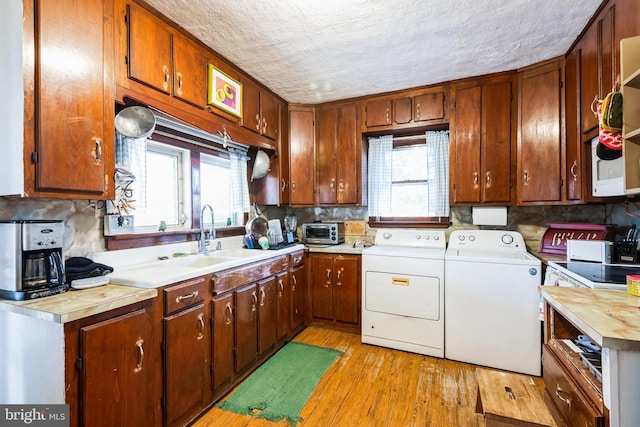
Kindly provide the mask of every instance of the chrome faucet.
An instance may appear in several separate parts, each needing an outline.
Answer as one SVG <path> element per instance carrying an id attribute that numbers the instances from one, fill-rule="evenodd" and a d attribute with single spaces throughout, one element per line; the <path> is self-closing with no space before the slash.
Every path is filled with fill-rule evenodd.
<path id="1" fill-rule="evenodd" d="M 214 213 L 213 208 L 208 204 L 203 204 L 200 215 L 200 228 L 201 226 L 200 238 L 197 252 L 207 254 L 209 250 L 208 247 L 211 242 L 215 240 Z M 205 239 L 204 220 L 204 213 L 207 208 L 209 209 L 211 216 L 211 228 L 209 231 L 209 237 Z"/>

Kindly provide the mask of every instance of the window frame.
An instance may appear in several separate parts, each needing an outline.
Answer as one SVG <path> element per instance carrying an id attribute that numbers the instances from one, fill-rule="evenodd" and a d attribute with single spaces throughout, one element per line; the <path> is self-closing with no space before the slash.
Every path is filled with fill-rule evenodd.
<path id="1" fill-rule="evenodd" d="M 110 250 L 115 250 L 135 248 L 175 243 L 179 243 L 199 240 L 200 234 L 200 228 L 199 213 L 201 208 L 200 191 L 200 153 L 224 157 L 225 153 L 218 150 L 172 138 L 165 134 L 153 133 L 149 140 L 189 151 L 190 162 L 190 191 L 184 194 L 190 194 L 190 202 L 188 197 L 183 198 L 185 205 L 191 202 L 191 220 L 187 219 L 183 229 L 169 229 L 163 232 L 157 231 L 143 231 L 127 234 L 112 236 L 105 236 L 105 249 Z M 219 238 L 245 235 L 245 223 L 249 220 L 246 212 L 241 220 L 243 225 L 238 225 L 227 227 L 216 227 L 216 236 Z M 189 138 L 197 141 L 197 138 Z M 189 171 L 185 171 L 186 175 Z"/>
<path id="2" fill-rule="evenodd" d="M 431 217 L 427 216 L 421 217 L 372 216 L 368 217 L 369 226 L 373 228 L 447 228 L 451 226 L 452 222 L 450 216 L 444 217 Z M 426 143 L 424 135 L 427 130 L 431 130 L 435 131 L 442 130 L 448 130 L 448 126 L 439 126 L 435 127 L 423 128 L 418 131 L 413 130 L 409 133 L 403 132 L 378 132 L 374 134 L 363 134 L 364 147 L 364 159 L 368 159 L 368 150 L 369 146 L 368 141 L 369 137 L 374 137 L 386 134 L 393 136 L 393 149 L 415 145 L 418 143 Z M 362 174 L 366 177 L 366 169 Z M 449 204 L 450 202 L 450 193 L 449 195 Z"/>

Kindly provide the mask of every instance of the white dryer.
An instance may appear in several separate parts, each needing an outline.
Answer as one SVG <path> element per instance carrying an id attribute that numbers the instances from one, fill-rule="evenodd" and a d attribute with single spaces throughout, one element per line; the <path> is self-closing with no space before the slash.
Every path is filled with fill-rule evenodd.
<path id="1" fill-rule="evenodd" d="M 541 282 L 541 261 L 527 252 L 524 240 L 518 232 L 491 230 L 466 230 L 451 232 L 445 258 L 445 358 L 464 362 L 537 376 L 541 376 L 541 324 L 538 318 L 539 286 Z"/>
<path id="2" fill-rule="evenodd" d="M 409 229 L 378 229 L 374 246 L 362 250 L 362 342 L 436 357 L 444 357 L 444 257 L 446 246 L 446 236 L 443 230 Z"/>

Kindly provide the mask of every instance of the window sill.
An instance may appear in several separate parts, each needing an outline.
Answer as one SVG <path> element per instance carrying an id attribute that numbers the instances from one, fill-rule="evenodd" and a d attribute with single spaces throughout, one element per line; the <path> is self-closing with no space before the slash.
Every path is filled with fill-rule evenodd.
<path id="1" fill-rule="evenodd" d="M 452 224 L 449 217 L 423 217 L 419 218 L 413 217 L 369 217 L 368 223 L 371 228 L 449 228 Z"/>
<path id="2" fill-rule="evenodd" d="M 115 250 L 128 249 L 152 246 L 193 241 L 198 241 L 200 237 L 200 229 L 185 229 L 183 230 L 171 230 L 146 233 L 125 234 L 113 236 L 105 236 L 105 245 L 107 250 Z M 244 226 L 233 226 L 235 227 L 216 228 L 216 237 L 222 238 L 223 237 L 240 236 L 245 234 L 245 230 Z"/>

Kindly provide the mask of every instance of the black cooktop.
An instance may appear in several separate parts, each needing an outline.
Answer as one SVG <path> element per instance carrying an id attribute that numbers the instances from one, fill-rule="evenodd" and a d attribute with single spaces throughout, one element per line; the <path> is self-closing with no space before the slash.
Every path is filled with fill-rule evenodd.
<path id="1" fill-rule="evenodd" d="M 556 262 L 556 264 L 593 282 L 619 284 L 626 284 L 626 275 L 640 275 L 640 265 L 634 265 L 614 264 L 616 265 L 607 264 L 584 262 Z"/>

